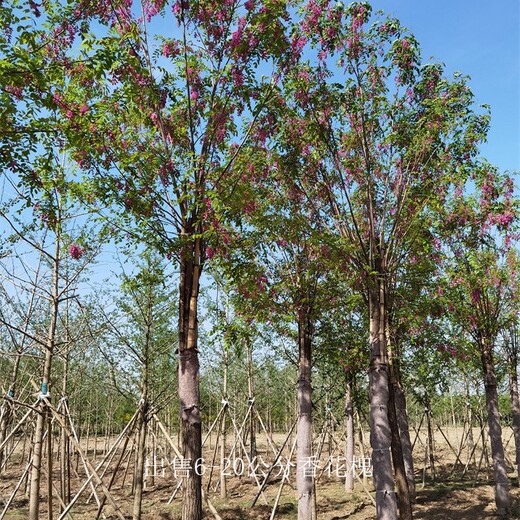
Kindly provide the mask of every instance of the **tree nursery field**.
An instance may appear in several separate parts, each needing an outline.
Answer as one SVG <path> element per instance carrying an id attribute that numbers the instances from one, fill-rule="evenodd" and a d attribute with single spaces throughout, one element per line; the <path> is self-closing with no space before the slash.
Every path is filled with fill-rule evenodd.
<path id="1" fill-rule="evenodd" d="M 204 504 L 204 518 L 220 518 L 224 520 L 257 519 L 292 519 L 297 517 L 297 501 L 295 491 L 295 461 L 291 454 L 291 437 L 276 464 L 276 454 L 271 449 L 271 442 L 281 448 L 287 437 L 279 433 L 272 434 L 270 441 L 264 433 L 257 436 L 257 459 L 250 459 L 247 450 L 234 450 L 236 437 L 229 437 L 224 462 L 213 460 L 215 448 L 221 449 L 216 433 L 209 437 L 204 452 L 205 458 L 203 484 L 211 505 Z M 414 505 L 414 517 L 437 520 L 452 519 L 456 520 L 491 519 L 496 518 L 493 506 L 493 487 L 488 456 L 481 446 L 473 443 L 480 435 L 480 428 L 473 427 L 473 441 L 469 443 L 467 428 L 449 426 L 441 428 L 436 425 L 434 439 L 434 479 L 430 464 L 427 429 L 417 430 L 417 447 L 414 458 L 417 470 L 416 479 L 418 484 Z M 369 458 L 365 458 L 365 470 L 360 456 L 356 458 L 356 481 L 353 489 L 345 493 L 345 458 L 338 453 L 341 432 L 334 432 L 316 449 L 321 450 L 320 463 L 316 471 L 316 518 L 326 520 L 342 519 L 371 520 L 375 518 L 374 495 Z M 166 438 L 159 433 L 157 441 L 148 446 L 145 469 L 142 515 L 143 520 L 181 518 L 181 501 L 178 485 L 183 470 L 175 458 L 175 451 L 168 450 Z M 110 491 L 118 510 L 125 518 L 131 515 L 133 498 L 131 477 L 136 459 L 128 449 L 128 456 L 121 457 L 124 450 L 121 445 L 103 473 L 110 485 Z M 121 518 L 114 507 L 107 503 L 101 489 L 96 492 L 89 485 L 69 516 L 77 520 L 85 520 L 98 517 L 100 503 L 105 502 L 100 518 Z M 24 464 L 23 446 L 18 445 L 0 480 L 0 492 L 4 498 L 16 484 Z M 102 463 L 111 446 L 119 440 L 114 436 L 107 438 L 103 436 L 79 442 L 83 451 L 95 465 Z M 70 483 L 72 495 L 76 494 L 88 479 L 89 473 L 72 453 L 73 476 Z M 22 491 L 3 518 L 15 520 L 27 517 L 29 501 Z M 512 518 L 520 518 L 520 493 L 516 485 L 512 492 Z M 510 444 L 506 450 L 511 479 L 516 483 L 511 459 L 515 453 Z M 59 472 L 55 468 L 53 481 L 59 484 Z M 260 495 L 259 490 L 269 472 L 274 466 Z M 511 429 L 505 429 L 506 438 L 513 436 Z M 222 497 L 221 486 L 224 482 L 226 493 Z M 48 503 L 44 490 L 41 501 Z M 46 517 L 47 511 L 44 505 L 41 512 Z M 333 443 L 329 451 L 328 440 Z M 361 451 L 359 443 L 356 451 Z"/>
<path id="2" fill-rule="evenodd" d="M 259 518 L 410 520 L 414 519 L 518 518 L 520 465 L 520 403 L 518 389 L 520 262 L 520 204 L 518 174 L 485 157 L 486 140 L 494 137 L 490 105 L 478 97 L 470 76 L 422 52 L 418 38 L 396 17 L 362 1 L 305 0 L 0 0 L 0 473 L 0 519 L 220 519 Z M 519 96 L 501 94 L 500 86 L 516 82 L 515 51 L 494 52 L 497 40 L 510 42 L 518 7 L 494 9 L 486 23 L 486 52 L 478 57 L 507 116 L 515 113 Z M 468 22 L 488 5 L 465 2 Z M 413 3 L 424 20 L 436 2 Z M 452 60 L 472 54 L 472 49 L 446 49 Z M 500 135 L 516 149 L 514 124 Z M 451 24 L 460 1 L 442 15 Z M 506 55 L 508 64 L 495 75 L 492 70 Z M 490 23 L 500 17 L 499 31 Z"/>

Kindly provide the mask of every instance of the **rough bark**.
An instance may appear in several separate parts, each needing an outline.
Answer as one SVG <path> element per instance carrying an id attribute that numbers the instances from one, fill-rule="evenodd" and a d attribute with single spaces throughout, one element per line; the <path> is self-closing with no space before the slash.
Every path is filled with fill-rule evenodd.
<path id="1" fill-rule="evenodd" d="M 509 387 L 511 403 L 512 426 L 513 430 L 515 445 L 515 461 L 517 468 L 518 484 L 520 487 L 520 402 L 518 388 L 518 375 L 517 366 L 518 362 L 517 347 L 516 343 L 509 345 Z M 512 341 L 516 341 L 514 338 Z"/>
<path id="2" fill-rule="evenodd" d="M 314 469 L 312 454 L 312 418 L 311 413 L 312 409 L 311 364 L 312 324 L 309 315 L 304 311 L 300 311 L 298 323 L 299 353 L 298 402 L 297 445 L 297 484 L 298 506 L 298 520 L 312 520 Z"/>
<path id="3" fill-rule="evenodd" d="M 497 385 L 493 357 L 493 347 L 491 342 L 483 339 L 481 343 L 481 356 L 484 375 L 484 380 L 486 399 L 487 418 L 491 445 L 491 451 L 493 462 L 493 468 L 495 484 L 495 501 L 498 515 L 505 515 L 509 513 L 511 503 L 509 489 L 509 481 L 507 475 L 507 470 L 504 457 L 504 451 L 502 439 L 502 433 L 499 416 Z"/>
<path id="4" fill-rule="evenodd" d="M 355 441 L 354 434 L 354 421 L 352 395 L 352 385 L 351 378 L 347 376 L 347 379 L 345 391 L 345 419 L 346 441 L 345 451 L 346 465 L 345 490 L 348 491 L 353 491 L 354 487 L 354 469 L 353 465 L 354 453 L 354 445 Z"/>
<path id="5" fill-rule="evenodd" d="M 410 435 L 405 395 L 402 387 L 399 381 L 397 381 L 394 387 L 395 397 L 395 403 L 400 436 L 405 468 L 406 477 L 408 482 L 408 486 L 411 502 L 413 503 L 415 499 L 416 488 L 415 487 L 415 474 L 413 462 L 413 453 Z"/>
<path id="6" fill-rule="evenodd" d="M 179 391 L 182 445 L 182 454 L 186 463 L 192 466 L 186 473 L 183 484 L 182 515 L 182 520 L 199 520 L 202 516 L 202 498 L 201 477 L 199 465 L 202 461 L 202 446 L 200 404 L 199 373 L 199 362 L 197 346 L 198 325 L 197 313 L 200 274 L 201 240 L 197 238 L 185 243 L 181 252 L 180 267 L 179 306 L 179 353 L 178 386 Z M 185 235 L 190 236 L 186 231 Z"/>
<path id="7" fill-rule="evenodd" d="M 412 520 L 412 510 L 407 478 L 405 468 L 403 452 L 397 417 L 394 386 L 394 382 L 392 380 L 389 385 L 389 409 L 388 413 L 392 439 L 392 450 L 391 450 L 397 490 L 397 503 L 399 511 L 399 516 L 400 520 Z"/>
<path id="8" fill-rule="evenodd" d="M 389 378 L 384 326 L 385 326 L 384 313 L 384 290 L 382 281 L 378 281 L 377 285 L 370 288 L 368 295 L 370 330 L 370 359 L 369 382 L 370 418 L 370 444 L 372 448 L 373 477 L 376 493 L 376 514 L 377 520 L 397 520 L 398 517 L 391 458 L 391 432 L 388 418 L 389 388 Z"/>

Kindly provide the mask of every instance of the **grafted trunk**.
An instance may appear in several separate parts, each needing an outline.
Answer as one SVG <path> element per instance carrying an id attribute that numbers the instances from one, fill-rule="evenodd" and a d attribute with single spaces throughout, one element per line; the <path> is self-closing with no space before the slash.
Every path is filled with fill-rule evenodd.
<path id="1" fill-rule="evenodd" d="M 355 440 L 354 435 L 354 421 L 352 395 L 352 377 L 347 373 L 347 378 L 345 392 L 345 418 L 346 440 L 345 452 L 346 464 L 345 491 L 353 491 L 354 487 L 354 469 L 353 465 Z"/>
<path id="2" fill-rule="evenodd" d="M 197 346 L 198 324 L 197 312 L 200 274 L 201 241 L 197 238 L 190 242 L 185 243 L 181 253 L 180 268 L 179 311 L 179 356 L 178 383 L 180 403 L 182 446 L 183 463 L 187 466 L 183 483 L 182 520 L 199 520 L 202 516 L 202 494 L 200 465 L 202 461 L 202 449 L 199 377 L 199 363 Z"/>
<path id="3" fill-rule="evenodd" d="M 298 505 L 298 520 L 311 520 L 313 507 L 314 467 L 312 456 L 312 418 L 311 414 L 312 408 L 311 365 L 312 331 L 312 324 L 311 319 L 307 312 L 301 309 L 298 321 L 299 355 L 298 400 L 297 445 L 297 483 Z"/>
<path id="4" fill-rule="evenodd" d="M 484 380 L 486 399 L 487 416 L 491 446 L 491 451 L 493 462 L 493 466 L 495 485 L 495 501 L 498 515 L 508 515 L 511 504 L 509 489 L 509 481 L 507 475 L 507 470 L 504 458 L 504 451 L 502 439 L 502 433 L 499 416 L 497 385 L 493 357 L 493 347 L 491 342 L 484 339 L 481 342 L 481 356 L 484 375 Z"/>
<path id="5" fill-rule="evenodd" d="M 391 457 L 391 432 L 388 416 L 389 394 L 389 377 L 385 337 L 385 326 L 384 283 L 380 280 L 369 291 L 370 351 L 369 389 L 370 413 L 370 442 L 372 449 L 373 476 L 376 494 L 376 514 L 377 520 L 394 520 L 398 518 Z"/>

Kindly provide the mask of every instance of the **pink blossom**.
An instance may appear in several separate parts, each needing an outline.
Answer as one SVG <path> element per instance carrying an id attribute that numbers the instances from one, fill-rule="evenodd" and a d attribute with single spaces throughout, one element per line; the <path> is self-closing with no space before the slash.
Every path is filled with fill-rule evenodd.
<path id="1" fill-rule="evenodd" d="M 246 21 L 245 17 L 241 17 L 238 21 L 238 26 L 236 31 L 232 33 L 231 40 L 231 44 L 233 48 L 238 47 L 240 44 L 242 40 L 246 23 Z"/>
<path id="2" fill-rule="evenodd" d="M 243 85 L 244 81 L 244 76 L 241 70 L 237 68 L 234 68 L 232 72 L 234 87 L 239 87 Z"/>
<path id="3" fill-rule="evenodd" d="M 170 57 L 172 53 L 172 47 L 171 43 L 168 42 L 163 45 L 162 53 L 164 57 Z"/>
<path id="4" fill-rule="evenodd" d="M 213 248 L 211 246 L 207 246 L 205 251 L 205 255 L 207 259 L 211 259 L 215 256 L 215 252 Z"/>
<path id="5" fill-rule="evenodd" d="M 87 105 L 85 103 L 80 107 L 79 112 L 81 116 L 82 116 L 87 113 L 89 109 Z"/>
<path id="6" fill-rule="evenodd" d="M 55 92 L 52 97 L 54 102 L 59 105 L 60 104 L 63 102 L 63 98 L 59 92 Z"/>
<path id="7" fill-rule="evenodd" d="M 5 91 L 10 93 L 14 95 L 18 100 L 22 99 L 22 94 L 23 92 L 21 87 L 19 87 L 11 85 L 7 85 L 6 87 L 5 85 Z"/>
<path id="8" fill-rule="evenodd" d="M 496 216 L 496 220 L 497 224 L 503 227 L 506 227 L 513 221 L 514 217 L 512 212 L 508 210 L 503 213 Z"/>
<path id="9" fill-rule="evenodd" d="M 69 247 L 69 253 L 71 257 L 75 260 L 79 260 L 83 255 L 85 251 L 84 250 L 84 249 L 79 246 L 78 245 L 73 243 Z"/>

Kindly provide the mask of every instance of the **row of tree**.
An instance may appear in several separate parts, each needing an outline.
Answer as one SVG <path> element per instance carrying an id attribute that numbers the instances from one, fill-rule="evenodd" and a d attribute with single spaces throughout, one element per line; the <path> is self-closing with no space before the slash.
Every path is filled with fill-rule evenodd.
<path id="1" fill-rule="evenodd" d="M 494 353 L 498 337 L 511 346 L 509 331 L 518 318 L 518 251 L 518 204 L 512 179 L 477 157 L 488 126 L 488 113 L 476 107 L 465 76 L 445 77 L 441 64 L 422 64 L 418 42 L 397 20 L 373 13 L 369 4 L 311 0 L 306 3 L 250 0 L 150 2 L 46 2 L 43 6 L 20 0 L 1 8 L 1 154 L 6 202 L 1 211 L 15 239 L 36 247 L 42 261 L 51 266 L 48 284 L 32 296 L 48 301 L 44 335 L 29 333 L 37 318 L 29 304 L 20 326 L 3 316 L 21 355 L 35 346 L 43 353 L 38 420 L 34 434 L 29 518 L 38 519 L 41 455 L 46 421 L 50 421 L 49 387 L 55 355 L 67 362 L 70 337 L 58 341 L 56 330 L 77 298 L 78 276 L 105 240 L 150 251 L 147 270 L 125 280 L 126 300 L 118 306 L 125 315 L 121 322 L 110 318 L 108 329 L 144 368 L 124 392 L 139 385 L 139 444 L 145 446 L 146 424 L 157 402 L 169 399 L 174 373 L 151 392 L 149 368 L 157 364 L 174 367 L 166 352 L 177 339 L 177 380 L 184 458 L 196 462 L 202 455 L 199 332 L 202 272 L 211 269 L 228 295 L 221 333 L 226 341 L 249 349 L 251 323 L 266 323 L 279 335 L 292 336 L 298 346 L 297 494 L 299 518 L 311 518 L 314 486 L 303 465 L 312 455 L 312 369 L 315 352 L 333 357 L 347 373 L 347 389 L 360 369 L 368 369 L 372 457 L 378 519 L 411 518 L 414 481 L 403 384 L 405 372 L 413 380 L 418 360 L 432 348 L 454 357 L 480 357 L 494 464 L 497 510 L 503 514 L 511 506 L 501 438 Z M 183 519 L 202 518 L 202 477 L 191 471 L 183 484 Z M 168 258 L 178 276 L 178 290 L 160 293 L 147 289 L 160 281 L 155 254 Z M 94 233 L 70 226 L 68 209 L 74 207 L 103 220 Z M 174 332 L 168 319 L 162 322 L 160 308 L 171 309 L 172 297 L 178 300 L 178 326 Z M 152 343 L 156 327 L 171 338 L 163 346 Z M 145 331 L 145 343 L 136 344 L 135 325 Z M 514 398 L 516 359 L 510 350 Z M 114 366 L 119 350 L 104 352 Z M 85 315 L 95 336 L 95 321 Z M 16 298 L 7 288 L 6 299 Z"/>

